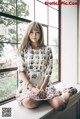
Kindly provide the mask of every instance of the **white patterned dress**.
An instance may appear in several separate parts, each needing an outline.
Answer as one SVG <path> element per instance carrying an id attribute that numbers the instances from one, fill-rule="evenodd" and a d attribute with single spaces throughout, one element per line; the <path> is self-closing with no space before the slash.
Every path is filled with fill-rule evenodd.
<path id="1" fill-rule="evenodd" d="M 18 68 L 19 72 L 24 71 L 26 71 L 28 79 L 29 79 L 33 86 L 38 87 L 36 88 L 40 88 L 41 84 L 42 85 L 44 78 L 48 76 L 51 77 L 53 66 L 53 58 L 51 48 L 48 46 L 44 46 L 39 49 L 34 49 L 31 47 L 30 47 L 22 52 L 20 57 L 18 57 Z M 25 98 L 33 98 L 35 100 L 47 100 L 54 97 L 54 96 L 59 95 L 59 92 L 57 91 L 56 90 L 54 87 L 46 87 L 46 91 L 45 89 L 46 94 L 46 98 L 44 99 L 39 99 L 41 98 L 37 96 L 33 93 L 27 89 L 25 82 L 21 79 L 20 78 L 18 89 L 16 95 L 16 99 L 19 101 L 23 100 Z"/>

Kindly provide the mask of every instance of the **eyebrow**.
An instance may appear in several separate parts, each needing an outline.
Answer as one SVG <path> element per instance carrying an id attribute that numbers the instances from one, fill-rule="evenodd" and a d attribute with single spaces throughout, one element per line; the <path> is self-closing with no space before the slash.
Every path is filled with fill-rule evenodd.
<path id="1" fill-rule="evenodd" d="M 34 31 L 39 32 L 41 31 L 37 30 L 31 30 L 30 32 Z"/>

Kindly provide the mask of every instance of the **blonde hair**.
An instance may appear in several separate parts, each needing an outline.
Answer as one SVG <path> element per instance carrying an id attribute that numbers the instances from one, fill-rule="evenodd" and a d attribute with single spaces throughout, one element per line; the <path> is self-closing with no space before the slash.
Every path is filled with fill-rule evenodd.
<path id="1" fill-rule="evenodd" d="M 17 54 L 21 54 L 21 51 L 25 50 L 24 49 L 29 47 L 32 46 L 31 39 L 30 41 L 29 36 L 32 30 L 38 30 L 40 33 L 40 38 L 38 42 L 38 47 L 40 47 L 44 46 L 44 36 L 43 29 L 41 24 L 37 22 L 32 22 L 30 23 L 29 23 L 26 34 L 25 35 L 25 36 L 22 41 L 17 51 Z"/>

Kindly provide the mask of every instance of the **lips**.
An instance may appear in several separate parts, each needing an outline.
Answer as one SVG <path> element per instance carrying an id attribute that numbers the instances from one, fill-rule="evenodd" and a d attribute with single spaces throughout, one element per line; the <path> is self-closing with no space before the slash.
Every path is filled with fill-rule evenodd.
<path id="1" fill-rule="evenodd" d="M 32 38 L 32 40 L 36 40 L 36 38 Z"/>

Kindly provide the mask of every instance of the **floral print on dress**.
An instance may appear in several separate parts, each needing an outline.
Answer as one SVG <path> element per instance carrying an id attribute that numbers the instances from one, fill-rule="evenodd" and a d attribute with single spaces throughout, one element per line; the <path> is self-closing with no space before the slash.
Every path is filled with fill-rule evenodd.
<path id="1" fill-rule="evenodd" d="M 50 79 L 52 73 L 53 65 L 52 67 L 53 61 L 53 57 L 51 48 L 47 46 L 43 46 L 45 47 L 42 47 L 38 49 L 32 49 L 34 48 L 30 47 L 29 48 L 24 50 L 21 54 L 22 55 L 18 57 L 18 71 L 20 72 L 25 71 L 27 74 L 27 76 L 30 81 L 33 85 L 34 86 L 38 88 L 40 88 L 40 87 L 42 84 L 45 77 L 46 79 L 47 75 Z M 19 86 L 17 92 L 17 99 L 24 99 L 21 97 L 31 96 L 32 94 L 30 93 L 33 93 L 26 88 L 26 85 L 22 80 L 20 84 L 19 82 Z M 54 94 L 57 94 L 56 89 L 55 91 L 53 87 L 53 90 L 49 88 L 49 89 L 46 90 L 47 100 L 49 96 L 50 97 L 51 94 L 53 98 Z M 34 95 L 33 97 L 35 97 Z"/>

